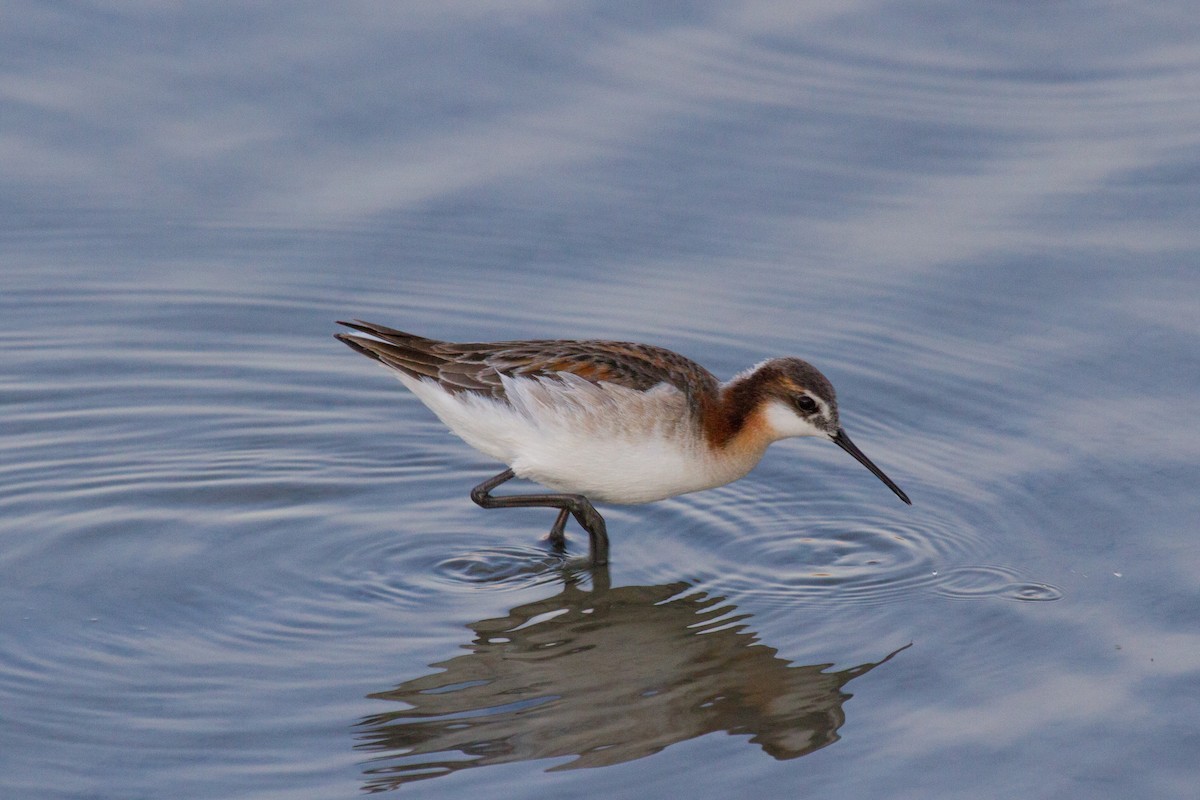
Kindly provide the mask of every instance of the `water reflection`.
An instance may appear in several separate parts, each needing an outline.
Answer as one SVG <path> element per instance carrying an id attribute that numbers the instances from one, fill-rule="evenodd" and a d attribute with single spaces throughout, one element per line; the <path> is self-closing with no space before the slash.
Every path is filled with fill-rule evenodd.
<path id="1" fill-rule="evenodd" d="M 576 756 L 552 769 L 606 766 L 651 755 L 675 743 L 717 731 L 746 736 L 777 760 L 797 758 L 836 741 L 844 718 L 845 685 L 906 648 L 901 648 L 879 661 L 837 672 L 825 672 L 829 664 L 792 666 L 746 628 L 749 617 L 724 599 L 693 590 L 687 583 L 610 588 L 606 572 L 597 570 L 591 592 L 570 579 L 559 595 L 512 609 L 507 616 L 471 624 L 476 635 L 469 653 L 432 665 L 440 670 L 370 697 L 405 704 L 405 709 L 368 716 L 359 723 L 363 749 L 380 753 L 366 766 L 365 790 L 381 791 L 466 768 L 538 759 Z"/>

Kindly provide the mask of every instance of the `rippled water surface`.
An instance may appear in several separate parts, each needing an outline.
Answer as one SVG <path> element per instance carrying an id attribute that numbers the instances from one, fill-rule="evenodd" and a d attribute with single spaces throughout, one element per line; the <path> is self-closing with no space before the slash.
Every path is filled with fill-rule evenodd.
<path id="1" fill-rule="evenodd" d="M 604 4 L 492 6 L 453 2 L 420 9 L 380 6 L 99 8 L 13 3 L 0 39 L 0 790 L 3 798 L 331 798 L 390 791 L 434 797 L 1193 798 L 1200 775 L 1200 540 L 1200 430 L 1200 27 L 1192 5 L 704 3 L 621 11 Z M 572 523 L 565 555 L 544 542 L 553 511 L 477 509 L 467 492 L 502 467 L 459 442 L 388 373 L 333 340 L 334 320 L 358 317 L 441 338 L 603 337 L 655 342 L 698 360 L 723 379 L 770 355 L 811 359 L 837 386 L 847 432 L 915 501 L 910 509 L 837 447 L 810 439 L 782 442 L 740 483 L 644 506 L 605 506 L 613 563 L 601 571 L 580 563 L 588 540 Z"/>

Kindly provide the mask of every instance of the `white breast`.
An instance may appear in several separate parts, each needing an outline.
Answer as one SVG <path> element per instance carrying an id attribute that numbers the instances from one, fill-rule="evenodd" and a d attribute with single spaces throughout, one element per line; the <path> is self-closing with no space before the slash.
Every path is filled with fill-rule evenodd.
<path id="1" fill-rule="evenodd" d="M 762 453 L 733 457 L 712 453 L 690 414 L 685 396 L 677 388 L 664 383 L 644 392 L 609 383 L 596 384 L 566 373 L 557 380 L 502 377 L 508 403 L 465 392 L 451 395 L 432 380 L 417 379 L 398 373 L 399 379 L 462 439 L 480 451 L 511 466 L 516 474 L 559 491 L 582 494 L 594 500 L 622 503 L 641 503 L 721 485 L 746 474 Z"/>

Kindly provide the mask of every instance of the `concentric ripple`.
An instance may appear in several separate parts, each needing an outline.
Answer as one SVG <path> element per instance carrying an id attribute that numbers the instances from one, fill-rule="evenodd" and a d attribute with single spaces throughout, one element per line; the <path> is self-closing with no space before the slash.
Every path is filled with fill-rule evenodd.
<path id="1" fill-rule="evenodd" d="M 763 486 L 743 483 L 691 498 L 677 506 L 690 520 L 697 537 L 704 539 L 706 574 L 699 577 L 709 590 L 788 603 L 796 600 L 874 603 L 936 585 L 944 564 L 978 556 L 984 544 L 973 528 L 929 510 L 918 514 L 898 512 L 879 506 L 851 507 L 844 501 L 801 498 L 781 492 L 763 498 Z"/>
<path id="2" fill-rule="evenodd" d="M 524 588 L 561 582 L 564 572 L 587 567 L 587 558 L 530 546 L 510 546 L 489 548 L 447 558 L 437 565 L 436 575 L 441 581 L 459 584 L 465 583 L 478 587 L 504 589 Z"/>
<path id="3" fill-rule="evenodd" d="M 965 566 L 951 569 L 940 573 L 934 590 L 940 595 L 956 599 L 972 599 L 996 597 L 1025 601 L 1051 601 L 1061 599 L 1063 591 L 1053 585 L 1025 580 L 1014 570 L 997 566 Z"/>

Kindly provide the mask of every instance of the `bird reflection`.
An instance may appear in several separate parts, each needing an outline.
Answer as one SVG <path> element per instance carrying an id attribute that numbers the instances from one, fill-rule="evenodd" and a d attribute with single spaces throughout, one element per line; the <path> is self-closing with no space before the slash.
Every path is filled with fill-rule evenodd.
<path id="1" fill-rule="evenodd" d="M 792 666 L 745 629 L 748 616 L 722 598 L 691 590 L 687 583 L 608 588 L 606 571 L 595 570 L 591 592 L 570 581 L 559 595 L 512 609 L 506 617 L 480 621 L 470 626 L 476 635 L 466 654 L 432 665 L 440 670 L 369 697 L 404 704 L 404 709 L 368 716 L 360 722 L 360 748 L 380 754 L 367 763 L 365 791 L 382 791 L 467 768 L 537 759 L 575 757 L 551 770 L 611 765 L 645 757 L 676 743 L 717 731 L 746 736 L 775 759 L 794 759 L 834 742 L 845 719 L 842 704 L 851 696 L 841 690 L 850 681 L 892 658 L 901 648 L 880 661 L 837 672 L 825 672 L 830 665 Z"/>

